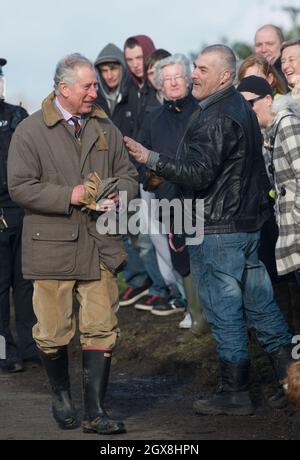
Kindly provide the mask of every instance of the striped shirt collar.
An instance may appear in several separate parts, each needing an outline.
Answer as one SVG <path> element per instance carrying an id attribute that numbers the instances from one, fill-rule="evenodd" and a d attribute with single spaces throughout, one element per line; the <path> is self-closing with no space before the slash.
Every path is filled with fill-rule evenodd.
<path id="1" fill-rule="evenodd" d="M 73 117 L 73 115 L 68 112 L 68 111 L 63 108 L 59 101 L 57 97 L 56 96 L 54 102 L 56 106 L 61 113 L 64 118 L 68 123 L 73 125 L 74 124 L 72 120 L 71 120 Z M 79 117 L 77 116 L 79 123 L 81 123 L 81 117 Z"/>

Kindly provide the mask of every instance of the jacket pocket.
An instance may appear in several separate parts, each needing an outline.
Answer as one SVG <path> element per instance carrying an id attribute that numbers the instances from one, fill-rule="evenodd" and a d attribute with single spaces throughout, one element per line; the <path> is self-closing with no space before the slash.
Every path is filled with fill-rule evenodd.
<path id="1" fill-rule="evenodd" d="M 66 275 L 70 274 L 74 271 L 76 263 L 77 245 L 79 232 L 79 228 L 78 224 L 65 224 L 61 225 L 57 224 L 48 224 L 34 224 L 32 227 L 32 255 L 33 269 L 36 274 L 53 276 L 60 275 Z"/>

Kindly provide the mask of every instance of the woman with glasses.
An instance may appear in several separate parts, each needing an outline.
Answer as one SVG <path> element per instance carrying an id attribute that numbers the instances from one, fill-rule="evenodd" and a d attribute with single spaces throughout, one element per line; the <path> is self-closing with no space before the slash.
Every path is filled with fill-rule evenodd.
<path id="1" fill-rule="evenodd" d="M 160 61 L 156 68 L 154 85 L 161 90 L 164 100 L 163 105 L 150 113 L 142 126 L 139 141 L 148 148 L 157 151 L 163 151 L 171 158 L 175 158 L 177 151 L 186 129 L 191 116 L 199 107 L 197 102 L 191 93 L 191 68 L 189 60 L 183 54 L 176 54 Z M 203 319 L 190 278 L 190 264 L 188 251 L 184 244 L 186 240 L 178 235 L 169 240 L 172 251 L 169 250 L 171 264 L 178 280 L 177 284 L 180 291 L 180 284 L 183 283 L 185 296 L 193 317 L 193 326 L 190 314 L 186 312 L 183 320 L 180 324 L 180 328 L 186 329 L 190 328 L 199 335 L 207 331 L 207 324 Z M 144 185 L 148 190 L 154 191 L 156 199 L 166 199 L 170 201 L 181 196 L 176 186 L 166 181 L 162 183 L 160 178 L 150 174 Z M 181 310 L 175 309 L 173 300 L 167 305 L 157 306 L 152 309 L 151 313 L 158 316 L 168 315 Z"/>

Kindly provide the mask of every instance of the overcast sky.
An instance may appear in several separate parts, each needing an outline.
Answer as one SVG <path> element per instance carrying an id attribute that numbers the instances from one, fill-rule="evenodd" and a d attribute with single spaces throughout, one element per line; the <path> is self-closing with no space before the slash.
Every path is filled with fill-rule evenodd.
<path id="1" fill-rule="evenodd" d="M 107 43 L 111 42 L 122 48 L 126 38 L 132 35 L 143 34 L 149 35 L 154 41 L 156 46 L 168 49 L 171 53 L 178 52 L 188 53 L 199 51 L 203 43 L 210 44 L 218 42 L 225 36 L 231 41 L 239 40 L 252 42 L 255 30 L 265 23 L 274 23 L 284 27 L 290 27 L 288 16 L 280 10 L 283 5 L 299 6 L 299 0 L 146 0 L 9 0 L 0 0 L 0 21 L 1 34 L 0 57 L 6 58 L 9 62 L 4 69 L 7 82 L 7 102 L 22 103 L 30 111 L 38 109 L 42 100 L 52 89 L 52 82 L 55 65 L 60 58 L 71 52 L 81 52 L 94 61 L 98 53 Z"/>

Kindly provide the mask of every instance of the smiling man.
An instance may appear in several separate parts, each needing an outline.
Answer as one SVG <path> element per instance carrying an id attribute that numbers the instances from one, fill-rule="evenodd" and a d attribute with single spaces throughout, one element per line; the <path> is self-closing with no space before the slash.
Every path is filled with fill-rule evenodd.
<path id="1" fill-rule="evenodd" d="M 262 56 L 266 58 L 269 63 L 274 66 L 277 71 L 282 77 L 285 81 L 286 86 L 286 90 L 288 90 L 286 81 L 282 72 L 281 65 L 281 50 L 284 40 L 284 36 L 282 31 L 279 27 L 272 24 L 267 24 L 258 29 L 255 35 L 255 53 Z"/>
<path id="2" fill-rule="evenodd" d="M 262 139 L 256 117 L 250 106 L 236 90 L 233 85 L 236 73 L 236 59 L 232 49 L 222 45 L 214 45 L 203 50 L 196 60 L 192 76 L 194 97 L 199 100 L 199 109 L 191 118 L 175 160 L 163 154 L 152 152 L 130 139 L 125 139 L 128 149 L 139 162 L 144 163 L 157 174 L 180 186 L 184 197 L 204 200 L 204 240 L 202 245 L 190 246 L 191 273 L 207 318 L 212 326 L 212 331 L 216 340 L 222 379 L 222 391 L 210 399 L 197 401 L 194 406 L 197 413 L 208 415 L 250 415 L 253 409 L 249 394 L 250 364 L 248 346 L 247 323 L 256 329 L 258 338 L 265 350 L 278 365 L 290 352 L 291 336 L 275 301 L 271 282 L 265 267 L 258 257 L 260 230 L 269 215 L 269 207 L 266 189 L 263 183 L 267 181 L 262 152 Z"/>
<path id="3" fill-rule="evenodd" d="M 284 40 L 283 34 L 280 28 L 271 24 L 262 26 L 256 33 L 255 38 L 255 52 L 263 56 L 267 59 L 270 64 L 274 65 L 280 59 L 281 53 L 281 47 Z"/>
<path id="4" fill-rule="evenodd" d="M 137 192 L 136 171 L 131 165 L 121 135 L 102 110 L 93 105 L 97 95 L 97 79 L 93 64 L 83 56 L 74 53 L 62 59 L 57 66 L 54 79 L 55 89 L 43 102 L 42 109 L 27 119 L 16 130 L 9 153 L 8 173 L 10 194 L 15 201 L 26 210 L 23 235 L 23 277 L 34 281 L 33 305 L 38 320 L 33 332 L 45 366 L 52 389 L 52 410 L 55 419 L 61 429 L 73 429 L 78 427 L 78 420 L 71 400 L 67 348 L 75 333 L 76 321 L 72 307 L 74 291 L 80 305 L 79 325 L 81 334 L 83 365 L 84 432 L 93 432 L 106 435 L 124 432 L 123 422 L 111 420 L 102 406 L 108 382 L 112 352 L 115 346 L 119 332 L 116 314 L 118 307 L 118 288 L 116 274 L 125 259 L 122 244 L 118 237 L 97 234 L 95 215 L 84 211 L 81 204 L 86 194 L 85 178 L 95 171 L 101 179 L 116 178 L 118 182 L 117 192 L 108 195 L 100 208 L 101 212 L 118 202 L 118 191 L 126 191 L 130 201 Z"/>

